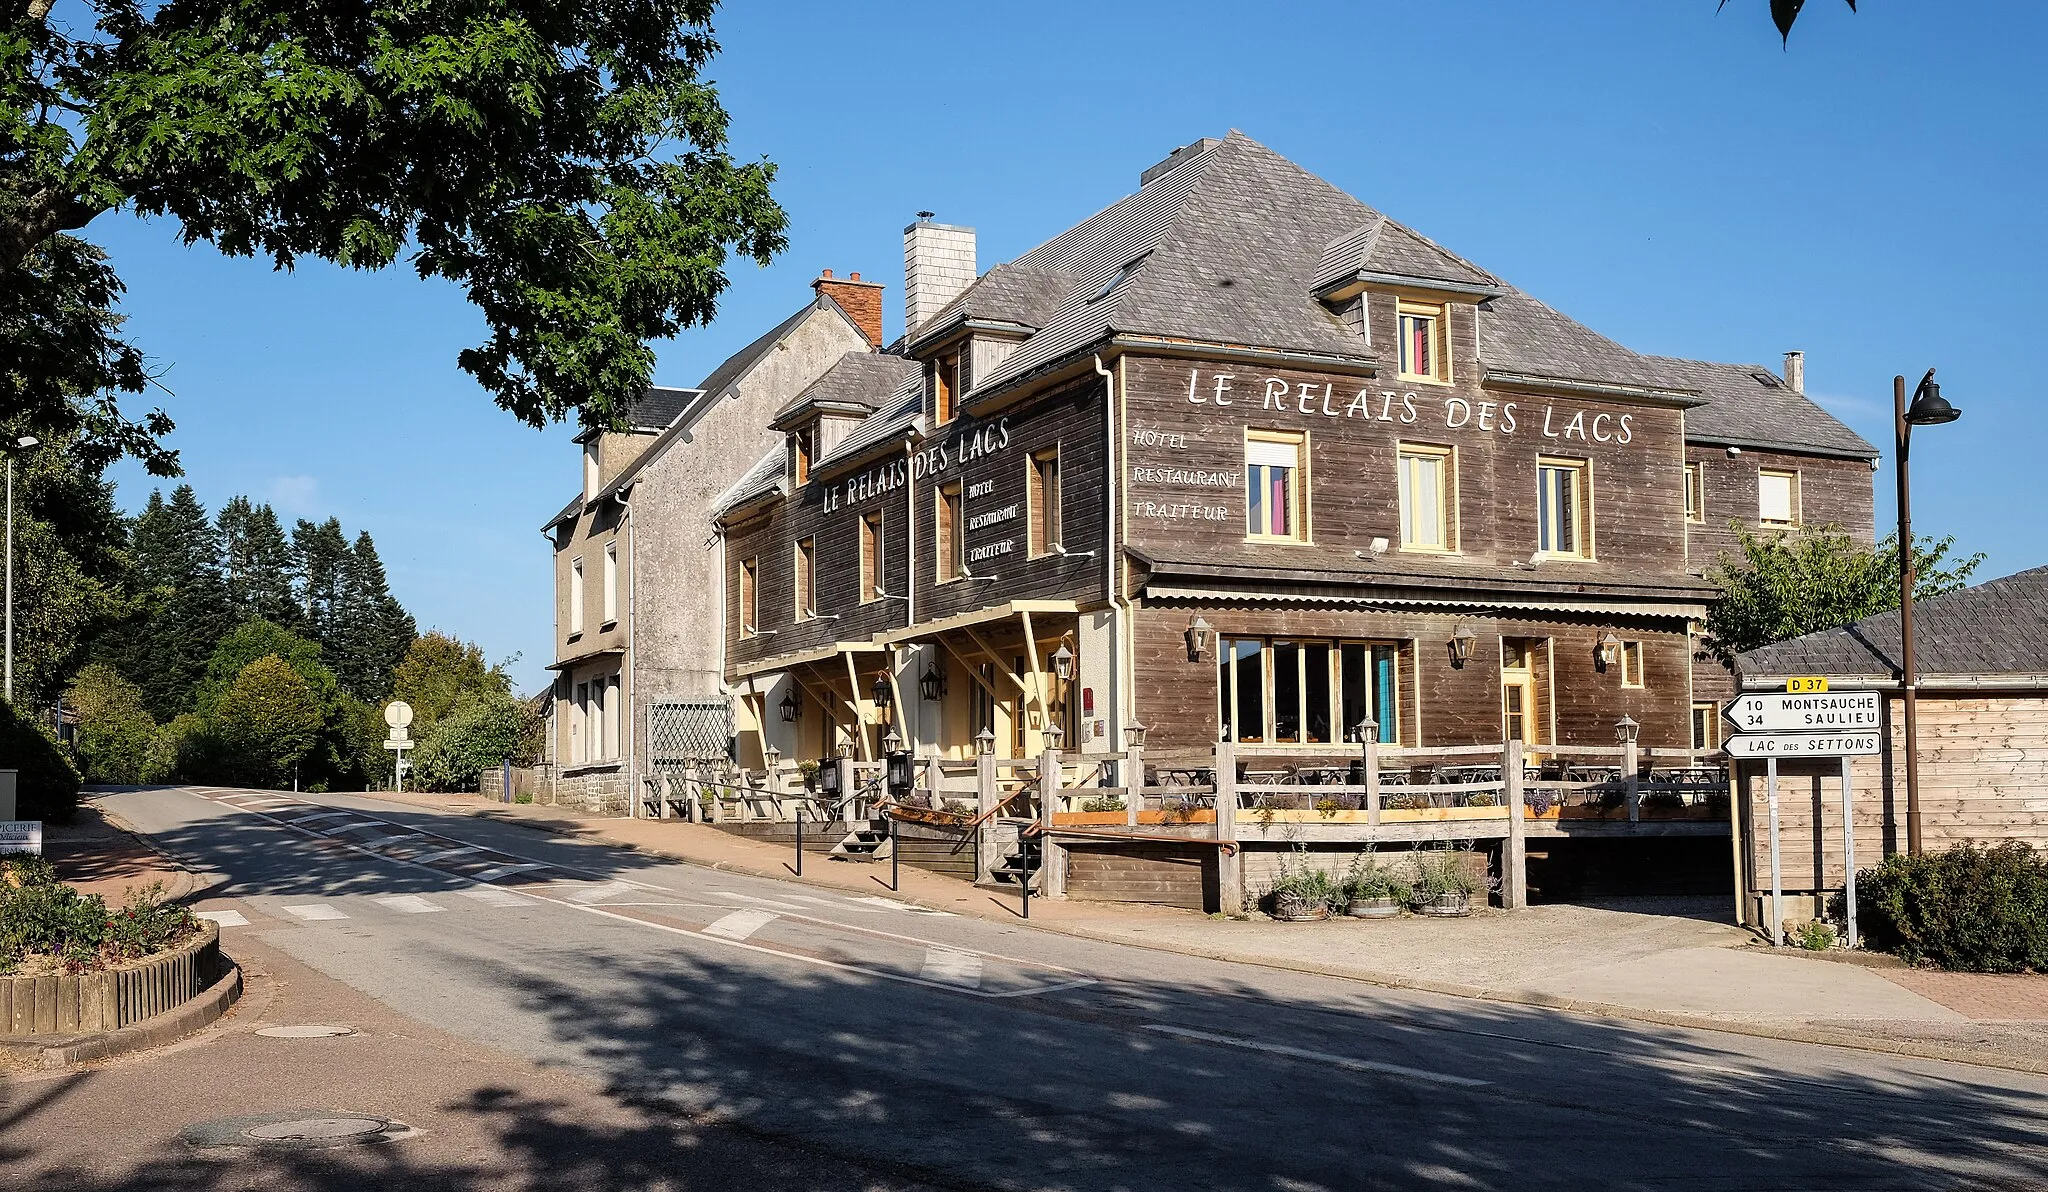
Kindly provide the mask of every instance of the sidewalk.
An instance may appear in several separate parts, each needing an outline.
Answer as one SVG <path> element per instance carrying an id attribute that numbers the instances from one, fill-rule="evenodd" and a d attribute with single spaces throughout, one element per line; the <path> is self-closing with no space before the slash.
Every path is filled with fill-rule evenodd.
<path id="1" fill-rule="evenodd" d="M 205 878 L 191 873 L 147 845 L 115 817 L 84 801 L 71 824 L 45 824 L 44 853 L 56 870 L 59 879 L 76 887 L 83 894 L 99 894 L 110 908 L 120 908 L 131 890 L 141 890 L 155 883 L 163 884 L 162 901 L 183 900 L 208 884 Z"/>
<path id="2" fill-rule="evenodd" d="M 1635 899 L 1604 906 L 1550 905 L 1513 913 L 1485 912 L 1463 920 L 1420 919 L 1302 924 L 1217 919 L 1164 907 L 1033 898 L 1029 922 L 1040 929 L 1221 960 L 1347 977 L 1377 984 L 1648 1021 L 2048 1072 L 2048 977 L 1957 974 L 1906 969 L 1884 957 L 1822 956 L 1765 947 L 1724 919 L 1726 899 Z M 810 854 L 801 880 L 791 872 L 792 850 L 681 821 L 623 820 L 544 805 L 506 804 L 472 795 L 381 794 L 370 797 L 481 817 L 711 867 L 867 894 L 886 893 L 887 865 L 841 864 Z M 1019 899 L 904 866 L 899 897 L 911 903 L 1007 923 L 1019 921 Z"/>

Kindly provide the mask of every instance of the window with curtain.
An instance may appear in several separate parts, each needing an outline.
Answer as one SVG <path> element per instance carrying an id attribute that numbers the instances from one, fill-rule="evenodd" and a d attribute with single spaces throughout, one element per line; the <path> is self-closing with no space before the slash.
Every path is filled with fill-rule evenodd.
<path id="1" fill-rule="evenodd" d="M 867 603 L 879 599 L 884 590 L 882 574 L 882 512 L 876 511 L 863 516 L 861 523 L 860 558 L 861 589 L 860 602 Z"/>
<path id="2" fill-rule="evenodd" d="M 1450 379 L 1449 361 L 1445 343 L 1447 322 L 1444 305 L 1401 300 L 1398 307 L 1399 357 L 1398 371 L 1400 379 L 1447 383 Z"/>
<path id="3" fill-rule="evenodd" d="M 1060 513 L 1060 465 L 1058 449 L 1052 449 L 1032 455 L 1029 462 L 1027 502 L 1029 511 L 1029 554 L 1034 557 L 1046 554 L 1063 542 Z"/>
<path id="4" fill-rule="evenodd" d="M 1398 484 L 1402 529 L 1401 542 L 1405 549 L 1449 551 L 1455 549 L 1453 534 L 1451 465 L 1454 453 L 1448 448 L 1403 445 L 1398 454 Z"/>
<path id="5" fill-rule="evenodd" d="M 1798 474 L 1793 472 L 1763 471 L 1759 473 L 1759 520 L 1766 525 L 1792 525 L 1798 523 Z"/>
<path id="6" fill-rule="evenodd" d="M 962 522 L 962 489 L 958 481 L 936 489 L 935 524 L 935 582 L 944 583 L 961 578 L 965 574 L 964 529 Z"/>
<path id="7" fill-rule="evenodd" d="M 1263 540 L 1304 541 L 1308 538 L 1305 510 L 1305 471 L 1307 440 L 1304 434 L 1276 432 L 1249 432 L 1246 443 L 1247 531 L 1250 537 Z"/>
<path id="8" fill-rule="evenodd" d="M 757 583 L 758 561 L 757 557 L 750 557 L 741 561 L 739 577 L 739 637 L 746 638 L 754 636 L 758 629 L 757 606 Z"/>
<path id="9" fill-rule="evenodd" d="M 1581 460 L 1541 459 L 1538 468 L 1538 548 L 1546 555 L 1588 558 L 1592 555 L 1591 528 L 1589 524 L 1590 490 L 1587 461 Z"/>
<path id="10" fill-rule="evenodd" d="M 805 538 L 797 541 L 794 548 L 794 577 L 795 585 L 794 600 L 796 620 L 814 619 L 817 614 L 815 572 L 815 547 L 813 538 Z"/>

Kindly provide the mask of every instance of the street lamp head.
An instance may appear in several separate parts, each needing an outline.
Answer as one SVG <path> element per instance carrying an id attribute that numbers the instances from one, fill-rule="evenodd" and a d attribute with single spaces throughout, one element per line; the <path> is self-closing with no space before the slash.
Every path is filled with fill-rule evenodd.
<path id="1" fill-rule="evenodd" d="M 33 448 L 40 445 L 40 440 L 36 437 L 32 435 L 22 435 L 16 441 L 15 446 L 21 450 L 25 450 Z"/>
<path id="2" fill-rule="evenodd" d="M 1941 396 L 1939 384 L 1934 381 L 1934 369 L 1929 369 L 1917 388 L 1905 418 L 1907 424 L 1913 426 L 1937 425 L 1956 421 L 1960 416 L 1960 411 Z"/>

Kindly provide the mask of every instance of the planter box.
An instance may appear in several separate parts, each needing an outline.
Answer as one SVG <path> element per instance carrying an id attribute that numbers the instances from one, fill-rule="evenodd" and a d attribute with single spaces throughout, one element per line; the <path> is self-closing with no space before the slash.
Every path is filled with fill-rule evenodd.
<path id="1" fill-rule="evenodd" d="M 1056 812 L 1054 818 L 1055 826 L 1094 826 L 1119 827 L 1128 825 L 1128 815 L 1123 811 L 1105 812 Z M 1171 813 L 1154 810 L 1139 812 L 1138 823 L 1144 825 L 1214 824 L 1216 815 L 1213 810 L 1203 809 L 1184 813 Z M 1252 815 L 1258 813 L 1241 813 L 1241 815 Z"/>
<path id="2" fill-rule="evenodd" d="M 221 965 L 218 925 L 202 920 L 200 934 L 175 949 L 115 968 L 75 975 L 57 974 L 27 977 L 0 977 L 0 1037 L 52 1034 L 81 1034 L 116 1030 L 173 1009 L 201 993 L 218 976 Z"/>

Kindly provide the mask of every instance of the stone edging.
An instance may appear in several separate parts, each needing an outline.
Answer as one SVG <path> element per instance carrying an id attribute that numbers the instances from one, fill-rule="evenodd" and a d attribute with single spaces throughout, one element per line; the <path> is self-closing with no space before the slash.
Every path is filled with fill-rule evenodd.
<path id="1" fill-rule="evenodd" d="M 62 973 L 0 977 L 0 1041 L 28 1036 L 113 1031 L 169 1011 L 200 994 L 217 979 L 221 958 L 218 924 L 200 920 L 198 936 L 164 952 L 105 969 L 75 974 Z"/>
<path id="2" fill-rule="evenodd" d="M 40 1066 L 45 1069 L 55 1069 L 167 1044 L 204 1028 L 220 1018 L 244 991 L 240 968 L 223 954 L 222 961 L 226 971 L 205 991 L 177 1007 L 127 1027 L 41 1049 Z"/>

